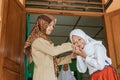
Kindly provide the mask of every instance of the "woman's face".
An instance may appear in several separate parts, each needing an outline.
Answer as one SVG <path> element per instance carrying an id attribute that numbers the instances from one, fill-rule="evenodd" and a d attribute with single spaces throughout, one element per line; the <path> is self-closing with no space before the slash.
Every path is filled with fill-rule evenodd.
<path id="1" fill-rule="evenodd" d="M 46 30 L 46 34 L 49 35 L 51 34 L 54 28 L 53 25 L 54 27 L 54 22 L 52 21 L 48 26 Z"/>
<path id="2" fill-rule="evenodd" d="M 83 49 L 85 45 L 85 40 L 82 38 L 78 36 L 74 35 L 72 37 L 72 44 L 75 46 L 81 48 L 79 49 Z"/>

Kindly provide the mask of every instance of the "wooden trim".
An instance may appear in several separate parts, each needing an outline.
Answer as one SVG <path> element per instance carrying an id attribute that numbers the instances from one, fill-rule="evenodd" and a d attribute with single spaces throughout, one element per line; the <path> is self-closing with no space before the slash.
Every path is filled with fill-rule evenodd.
<path id="1" fill-rule="evenodd" d="M 27 1 L 25 5 L 27 8 L 32 8 L 30 7 L 34 8 L 32 7 L 36 8 L 40 8 L 44 9 L 42 8 L 48 9 L 52 9 L 57 10 L 55 9 L 63 10 L 78 11 L 92 12 L 96 12 L 96 11 L 100 12 L 103 12 L 104 10 L 104 5 L 106 5 L 101 2 L 93 2 L 81 1 L 69 0 L 65 1 L 67 0 L 33 0 L 35 1 L 31 0 L 29 1 Z M 97 10 L 95 11 L 93 10 Z"/>
<path id="2" fill-rule="evenodd" d="M 25 7 L 25 0 L 19 0 L 24 7 Z"/>
<path id="3" fill-rule="evenodd" d="M 104 13 L 100 12 L 102 13 L 98 12 L 87 12 L 75 11 L 71 11 L 67 10 L 69 11 L 63 10 L 59 10 L 47 9 L 33 8 L 26 8 L 27 13 L 40 14 L 49 14 L 58 15 L 62 15 L 75 16 L 89 16 L 96 17 L 100 17 L 104 15 Z"/>
<path id="4" fill-rule="evenodd" d="M 102 3 L 105 4 L 105 0 L 102 0 Z"/>
<path id="5" fill-rule="evenodd" d="M 104 3 L 97 2 L 93 2 L 81 1 L 76 1 L 72 0 L 74 1 L 70 0 L 65 1 L 67 0 L 35 0 L 33 1 L 40 2 L 51 2 L 60 3 L 64 3 L 77 4 L 82 4 L 95 5 L 104 5 Z M 27 2 L 32 1 L 34 0 L 30 0 Z"/>
<path id="6" fill-rule="evenodd" d="M 73 6 L 67 5 L 63 4 L 65 5 L 61 4 L 57 4 L 59 5 L 53 4 L 39 4 L 33 3 L 35 4 L 31 3 L 26 3 L 26 6 L 35 6 L 44 7 L 48 7 L 61 8 L 68 8 L 81 9 L 90 9 L 99 10 L 103 10 L 105 8 L 97 7 L 92 7 L 80 6 Z"/>
<path id="7" fill-rule="evenodd" d="M 21 7 L 24 11 L 25 7 L 25 6 L 21 4 L 23 3 L 19 2 L 21 1 L 15 0 L 18 6 L 20 6 L 20 9 Z"/>

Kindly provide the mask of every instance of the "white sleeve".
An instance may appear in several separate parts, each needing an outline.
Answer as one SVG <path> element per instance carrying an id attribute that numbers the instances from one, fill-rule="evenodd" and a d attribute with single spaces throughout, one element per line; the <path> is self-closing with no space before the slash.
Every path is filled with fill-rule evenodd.
<path id="1" fill-rule="evenodd" d="M 83 60 L 81 56 L 77 56 L 77 68 L 79 72 L 84 73 L 85 73 L 87 69 L 87 65 L 86 64 Z"/>
<path id="2" fill-rule="evenodd" d="M 98 70 L 102 70 L 104 68 L 105 64 L 106 50 L 104 46 L 102 45 L 97 45 L 99 46 L 95 46 L 95 50 L 96 48 L 95 53 L 95 57 L 94 58 L 87 56 L 85 60 L 87 64 L 94 68 Z"/>
<path id="3" fill-rule="evenodd" d="M 67 42 L 67 43 L 60 44 L 62 45 L 55 46 L 49 43 L 48 41 L 41 38 L 37 38 L 32 44 L 32 47 L 37 50 L 49 55 L 55 56 L 65 52 L 70 51 L 72 50 L 71 43 Z"/>

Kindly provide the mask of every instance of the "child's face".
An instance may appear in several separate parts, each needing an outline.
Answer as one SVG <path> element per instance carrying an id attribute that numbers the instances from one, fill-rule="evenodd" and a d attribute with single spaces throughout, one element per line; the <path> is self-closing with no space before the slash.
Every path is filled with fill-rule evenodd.
<path id="1" fill-rule="evenodd" d="M 63 69 L 65 71 L 69 70 L 68 69 L 68 65 L 66 64 L 64 64 Z"/>
<path id="2" fill-rule="evenodd" d="M 74 35 L 72 37 L 72 44 L 75 46 L 81 48 L 79 49 L 83 49 L 85 45 L 85 40 L 82 38 L 78 36 Z"/>
<path id="3" fill-rule="evenodd" d="M 48 26 L 46 30 L 46 34 L 49 35 L 51 34 L 54 28 L 54 22 L 51 22 Z"/>

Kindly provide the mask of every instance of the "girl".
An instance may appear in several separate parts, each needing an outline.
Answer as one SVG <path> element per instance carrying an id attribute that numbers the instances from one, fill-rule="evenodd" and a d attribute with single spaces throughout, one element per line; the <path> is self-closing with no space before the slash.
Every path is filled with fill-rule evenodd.
<path id="1" fill-rule="evenodd" d="M 55 56 L 62 53 L 69 51 L 73 50 L 72 49 L 71 44 L 69 43 L 65 43 L 61 45 L 57 46 L 54 46 L 52 42 L 48 36 L 49 35 L 50 35 L 54 28 L 55 22 L 56 24 L 56 19 L 52 16 L 47 14 L 43 14 L 43 15 L 38 16 L 38 18 L 34 27 L 32 31 L 31 32 L 30 36 L 28 38 L 24 47 L 25 51 L 28 55 L 32 55 L 32 59 L 33 59 L 35 66 L 34 64 L 34 69 L 33 80 L 57 80 L 57 67 L 56 58 Z M 66 60 L 69 61 L 68 59 L 70 59 L 70 56 L 68 56 L 67 55 Z"/>
<path id="2" fill-rule="evenodd" d="M 62 67 L 60 73 L 58 77 L 58 80 L 76 80 L 71 71 L 70 68 L 69 64 L 66 64 L 62 65 Z"/>
<path id="3" fill-rule="evenodd" d="M 79 72 L 84 73 L 86 72 L 87 68 L 88 68 L 90 76 L 90 80 L 118 80 L 118 78 L 112 67 L 110 66 L 112 63 L 110 58 L 108 57 L 107 56 L 106 48 L 104 46 L 101 41 L 97 41 L 93 39 L 90 37 L 80 29 L 76 29 L 72 31 L 71 31 L 70 35 L 70 39 L 72 43 L 73 51 L 73 55 L 77 57 L 77 68 Z"/>

